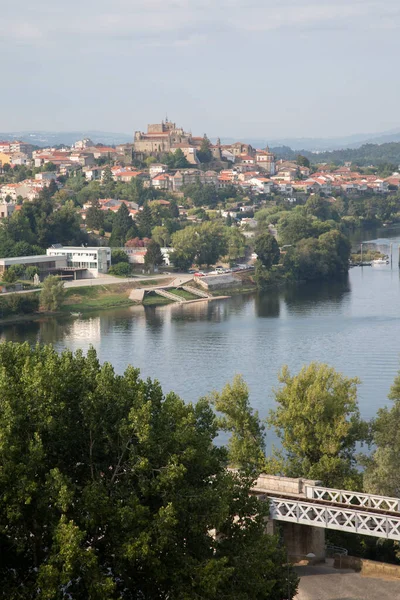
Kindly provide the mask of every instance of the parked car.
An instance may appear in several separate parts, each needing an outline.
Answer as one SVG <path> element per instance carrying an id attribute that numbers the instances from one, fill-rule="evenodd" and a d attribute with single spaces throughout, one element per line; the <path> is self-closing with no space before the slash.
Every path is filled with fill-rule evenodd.
<path id="1" fill-rule="evenodd" d="M 205 275 L 205 273 L 201 272 L 195 272 L 194 275 L 194 277 L 204 277 Z"/>

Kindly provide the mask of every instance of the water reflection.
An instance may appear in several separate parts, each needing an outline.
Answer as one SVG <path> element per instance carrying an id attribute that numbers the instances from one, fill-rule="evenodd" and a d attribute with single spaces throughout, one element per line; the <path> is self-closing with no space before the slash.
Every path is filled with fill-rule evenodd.
<path id="1" fill-rule="evenodd" d="M 252 405 L 265 417 L 274 402 L 271 390 L 277 383 L 277 374 L 283 364 L 287 364 L 293 373 L 312 360 L 327 362 L 349 377 L 358 376 L 363 382 L 359 391 L 360 408 L 364 418 L 371 418 L 387 401 L 387 394 L 397 372 L 400 347 L 400 282 L 398 269 L 368 267 L 351 269 L 349 277 L 339 282 L 295 286 L 256 295 L 236 295 L 229 299 L 159 307 L 138 306 L 98 312 L 77 319 L 67 316 L 0 326 L 0 338 L 4 340 L 53 343 L 57 350 L 67 347 L 73 350 L 81 348 L 86 352 L 91 344 L 95 346 L 101 361 L 110 361 L 121 374 L 130 363 L 141 369 L 142 376 L 159 379 L 165 392 L 174 390 L 187 401 L 193 401 L 215 389 L 220 389 L 237 373 L 242 373 L 249 386 Z"/>
<path id="2" fill-rule="evenodd" d="M 257 294 L 254 299 L 255 313 L 258 317 L 271 318 L 276 318 L 280 316 L 281 298 L 281 293 L 274 291 L 272 291 L 266 294 Z"/>
<path id="3" fill-rule="evenodd" d="M 344 300 L 347 299 L 351 291 L 350 281 L 348 276 L 343 277 L 345 278 L 332 282 L 318 282 L 310 283 L 298 286 L 288 286 L 284 292 L 284 299 L 287 307 L 290 314 L 314 314 L 322 309 L 324 313 L 330 311 L 341 312 Z"/>

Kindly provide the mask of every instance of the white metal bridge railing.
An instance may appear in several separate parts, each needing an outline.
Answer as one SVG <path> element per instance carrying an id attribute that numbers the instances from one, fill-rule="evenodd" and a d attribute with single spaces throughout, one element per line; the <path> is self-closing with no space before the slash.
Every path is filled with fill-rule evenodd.
<path id="1" fill-rule="evenodd" d="M 400 512 L 400 499 L 376 495 L 329 488 L 305 485 L 305 489 L 307 498 L 318 500 L 322 500 L 355 506 L 385 510 L 389 511 Z"/>
<path id="2" fill-rule="evenodd" d="M 268 496 L 270 504 L 270 514 L 272 519 L 289 522 L 361 534 L 394 540 L 400 540 L 400 517 L 374 513 L 360 510 L 355 506 L 351 508 L 347 507 L 325 506 L 294 499 L 277 498 Z"/>

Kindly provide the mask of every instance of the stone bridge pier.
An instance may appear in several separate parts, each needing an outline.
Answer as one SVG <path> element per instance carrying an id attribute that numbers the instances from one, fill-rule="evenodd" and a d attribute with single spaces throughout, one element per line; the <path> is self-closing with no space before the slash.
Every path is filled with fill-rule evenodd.
<path id="1" fill-rule="evenodd" d="M 278 533 L 278 528 L 282 534 L 283 540 L 287 550 L 290 561 L 294 562 L 298 562 L 302 560 L 307 560 L 307 554 L 315 554 L 314 562 L 320 562 L 325 560 L 325 528 L 289 522 L 278 521 L 270 519 L 267 525 L 267 533 L 272 534 Z M 312 480 L 308 480 L 300 478 L 290 478 L 261 474 L 252 490 L 257 494 L 269 496 L 267 495 L 281 494 L 288 495 L 298 499 L 302 498 L 306 499 L 305 494 L 306 485 L 318 485 L 320 482 Z"/>

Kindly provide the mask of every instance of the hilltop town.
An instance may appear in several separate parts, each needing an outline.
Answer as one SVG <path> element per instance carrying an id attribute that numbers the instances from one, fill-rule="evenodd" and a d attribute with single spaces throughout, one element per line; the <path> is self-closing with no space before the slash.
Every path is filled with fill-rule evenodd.
<path id="1" fill-rule="evenodd" d="M 109 147 L 84 138 L 70 146 L 39 148 L 23 141 L 0 141 L 0 148 L 0 268 L 4 279 L 23 279 L 28 269 L 34 267 L 41 279 L 52 273 L 64 278 L 98 277 L 109 272 L 119 276 L 130 275 L 137 266 L 153 270 L 163 266 L 185 271 L 192 268 L 210 267 L 219 261 L 228 269 L 238 262 L 257 267 L 254 282 L 260 287 L 283 280 L 325 278 L 347 269 L 349 250 L 339 249 L 349 232 L 362 225 L 395 222 L 400 219 L 400 175 L 395 166 L 358 167 L 349 163 L 341 166 L 324 163 L 311 164 L 307 157 L 299 154 L 294 161 L 279 159 L 267 148 L 256 148 L 242 141 L 222 145 L 220 138 L 212 142 L 206 135 L 196 136 L 167 119 L 160 123 L 147 125 L 147 132 L 136 131 L 131 142 Z M 270 258 L 260 259 L 260 239 L 267 234 L 275 239 L 279 251 L 273 250 Z M 331 258 L 337 254 L 338 261 L 321 260 L 325 250 Z M 300 244 L 309 239 L 314 241 L 303 248 Z M 107 249 L 104 256 L 97 250 L 101 247 Z M 57 261 L 45 258 L 57 255 Z M 88 250 L 78 251 L 83 244 Z"/>

